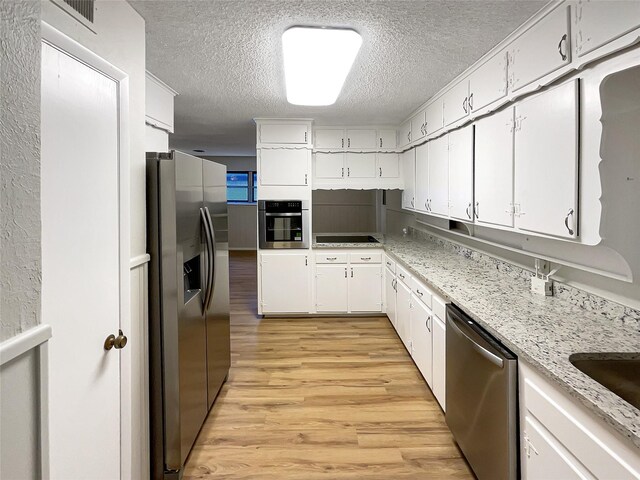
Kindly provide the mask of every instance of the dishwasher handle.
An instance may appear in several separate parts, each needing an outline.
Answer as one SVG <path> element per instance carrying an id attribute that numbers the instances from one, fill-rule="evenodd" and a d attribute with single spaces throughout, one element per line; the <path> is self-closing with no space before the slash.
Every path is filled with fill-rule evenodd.
<path id="1" fill-rule="evenodd" d="M 470 344 L 474 350 L 486 359 L 500 368 L 503 368 L 504 364 L 504 360 L 495 354 L 491 352 L 484 347 L 480 345 L 475 341 L 468 335 L 462 331 L 458 324 L 462 322 L 460 320 L 452 316 L 448 316 L 448 326 L 452 327 L 455 332 L 459 335 L 465 338 Z"/>

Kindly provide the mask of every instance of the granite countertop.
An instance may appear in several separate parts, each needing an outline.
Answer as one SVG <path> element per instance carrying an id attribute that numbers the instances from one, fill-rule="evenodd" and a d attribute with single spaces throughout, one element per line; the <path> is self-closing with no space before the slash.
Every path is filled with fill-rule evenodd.
<path id="1" fill-rule="evenodd" d="M 312 247 L 314 249 L 336 249 L 359 248 L 377 248 L 382 249 L 384 245 L 384 236 L 377 233 L 319 233 L 313 234 Z M 317 241 L 317 235 L 324 236 L 322 235 L 343 236 L 347 235 L 368 236 L 372 236 L 380 243 L 368 243 L 370 242 L 362 243 L 323 243 Z"/>
<path id="2" fill-rule="evenodd" d="M 414 237 L 386 237 L 384 244 L 386 251 L 436 292 L 458 306 L 517 355 L 553 381 L 628 439 L 640 450 L 640 411 L 574 367 L 569 361 L 569 356 L 574 353 L 605 352 L 640 352 L 640 322 L 621 318 L 611 320 L 559 298 L 537 296 L 530 291 L 528 281 L 511 273 L 505 263 L 500 267 L 468 258 L 436 242 Z"/>

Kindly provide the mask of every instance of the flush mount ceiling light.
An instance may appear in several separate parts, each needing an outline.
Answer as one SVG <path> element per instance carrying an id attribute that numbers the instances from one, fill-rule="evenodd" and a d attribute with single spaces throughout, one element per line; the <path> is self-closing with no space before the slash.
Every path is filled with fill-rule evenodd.
<path id="1" fill-rule="evenodd" d="M 292 27 L 284 32 L 282 37 L 287 98 L 288 102 L 295 105 L 316 106 L 325 106 L 335 103 L 362 43 L 362 38 L 356 31 L 349 29 L 307 27 Z"/>

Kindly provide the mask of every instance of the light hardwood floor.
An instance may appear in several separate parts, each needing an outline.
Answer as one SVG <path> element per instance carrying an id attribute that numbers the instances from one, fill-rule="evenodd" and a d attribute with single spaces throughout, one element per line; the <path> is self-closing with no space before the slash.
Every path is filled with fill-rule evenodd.
<path id="1" fill-rule="evenodd" d="M 443 413 L 386 317 L 356 318 L 307 318 L 293 319 L 273 318 L 261 319 L 257 317 L 256 270 L 256 253 L 233 252 L 231 258 L 231 334 L 232 364 L 228 379 L 206 421 L 186 465 L 184 480 L 205 479 L 453 479 L 474 478 L 445 424 Z"/>

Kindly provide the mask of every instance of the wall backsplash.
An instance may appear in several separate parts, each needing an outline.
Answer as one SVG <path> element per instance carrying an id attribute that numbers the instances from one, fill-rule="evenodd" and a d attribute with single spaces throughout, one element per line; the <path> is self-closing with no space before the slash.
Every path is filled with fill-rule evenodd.
<path id="1" fill-rule="evenodd" d="M 612 321 L 620 321 L 624 323 L 636 321 L 640 330 L 640 310 L 626 306 L 572 286 L 554 280 L 553 290 L 554 296 L 588 311 L 595 312 Z M 533 272 L 521 267 L 496 258 L 463 245 L 455 243 L 414 227 L 409 227 L 410 234 L 416 238 L 433 242 L 459 255 L 484 265 L 489 268 L 496 268 L 502 273 L 528 285 Z"/>

